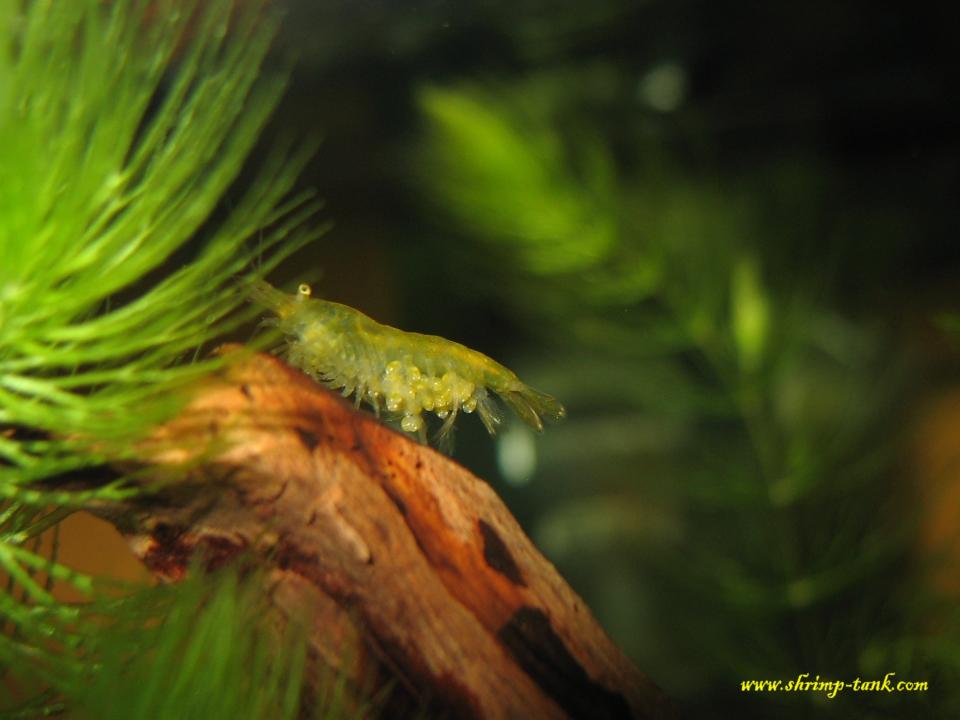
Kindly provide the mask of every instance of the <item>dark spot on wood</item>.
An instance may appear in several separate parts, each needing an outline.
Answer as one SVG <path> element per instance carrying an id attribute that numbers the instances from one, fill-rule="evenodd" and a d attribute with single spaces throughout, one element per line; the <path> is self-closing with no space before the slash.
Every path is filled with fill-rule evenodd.
<path id="1" fill-rule="evenodd" d="M 181 580 L 185 576 L 191 555 L 182 548 L 176 547 L 167 547 L 156 545 L 148 550 L 141 559 L 146 567 L 152 572 L 165 578 L 175 580 Z"/>
<path id="2" fill-rule="evenodd" d="M 164 546 L 170 546 L 177 542 L 184 533 L 186 529 L 169 523 L 160 522 L 154 527 L 151 533 L 152 537 L 160 544 Z"/>
<path id="3" fill-rule="evenodd" d="M 382 487 L 391 501 L 405 518 L 407 515 L 407 507 L 400 495 L 395 490 L 390 484 L 384 484 Z"/>
<path id="4" fill-rule="evenodd" d="M 281 498 L 287 490 L 289 485 L 289 480 L 285 480 L 280 486 L 279 490 L 272 496 L 263 498 L 258 498 L 254 500 L 244 500 L 252 506 L 260 506 L 273 504 Z M 243 492 L 245 499 L 248 493 L 244 493 Z"/>
<path id="5" fill-rule="evenodd" d="M 401 717 L 423 717 L 464 720 L 478 720 L 482 718 L 480 703 L 468 687 L 457 678 L 447 673 L 436 675 L 424 664 L 416 649 L 408 649 L 404 644 L 393 637 L 393 633 L 383 630 L 376 621 L 366 618 L 371 631 L 370 648 L 390 675 L 398 680 L 400 686 L 405 687 L 416 700 L 415 712 L 411 715 L 401 714 Z M 387 714 L 380 717 L 394 717 L 398 715 Z"/>
<path id="6" fill-rule="evenodd" d="M 182 579 L 196 554 L 207 571 L 213 571 L 223 566 L 247 547 L 246 541 L 241 538 L 234 539 L 215 535 L 197 535 L 187 532 L 185 528 L 169 523 L 161 522 L 150 532 L 154 542 L 142 558 L 144 563 L 152 571 L 173 579 Z"/>
<path id="7" fill-rule="evenodd" d="M 444 558 L 431 551 L 418 533 L 417 528 L 411 524 L 406 505 L 398 491 L 390 483 L 383 483 L 382 486 L 388 497 L 398 509 L 403 516 L 415 543 L 425 559 L 433 565 L 438 561 L 442 563 Z"/>
<path id="8" fill-rule="evenodd" d="M 229 466 L 221 470 L 219 477 L 222 482 L 229 484 L 235 484 L 236 479 L 242 475 L 243 468 L 239 466 Z"/>
<path id="9" fill-rule="evenodd" d="M 421 469 L 423 464 L 421 460 L 417 460 L 415 464 L 415 468 L 416 470 L 420 470 Z"/>
<path id="10" fill-rule="evenodd" d="M 241 393 L 249 400 L 253 400 L 253 394 L 251 389 L 248 384 L 242 384 L 240 387 Z"/>
<path id="11" fill-rule="evenodd" d="M 520 570 L 499 534 L 484 519 L 478 519 L 478 527 L 483 538 L 483 553 L 485 562 L 488 566 L 502 575 L 515 585 L 527 586 Z"/>
<path id="12" fill-rule="evenodd" d="M 85 490 L 104 486 L 114 482 L 121 476 L 119 472 L 106 466 L 91 466 L 67 471 L 47 476 L 35 482 L 44 489 Z M 0 462 L 3 465 L 9 465 L 9 463 Z"/>
<path id="13" fill-rule="evenodd" d="M 391 545 L 391 541 L 390 526 L 382 522 L 378 518 L 374 517 L 372 518 L 379 542 L 384 545 L 389 546 Z"/>
<path id="14" fill-rule="evenodd" d="M 525 606 L 517 610 L 511 618 L 498 632 L 498 637 L 519 665 L 571 718 L 596 719 L 631 718 L 629 705 L 623 696 L 593 681 L 552 629 L 548 616 L 541 609 Z"/>
<path id="15" fill-rule="evenodd" d="M 221 536 L 205 536 L 202 541 L 201 556 L 208 572 L 212 572 L 222 567 L 247 547 L 246 543 L 235 541 Z"/>
<path id="16" fill-rule="evenodd" d="M 445 718 L 454 718 L 467 720 L 478 719 L 483 717 L 479 703 L 466 686 L 450 674 L 445 674 L 434 679 L 430 686 L 431 692 L 424 713 L 429 713 L 428 717 Z"/>
<path id="17" fill-rule="evenodd" d="M 311 452 L 316 448 L 319 443 L 319 440 L 313 432 L 301 427 L 296 427 L 296 432 L 302 444 Z"/>
<path id="18" fill-rule="evenodd" d="M 315 508 L 311 513 L 306 525 L 310 526 L 314 525 L 317 521 L 318 513 Z"/>
<path id="19" fill-rule="evenodd" d="M 171 579 L 178 580 L 183 578 L 195 548 L 193 542 L 185 542 L 185 532 L 184 528 L 168 523 L 158 523 L 151 532 L 151 536 L 154 541 L 141 559 L 151 571 Z"/>
<path id="20" fill-rule="evenodd" d="M 279 569 L 294 573 L 307 581 L 328 596 L 344 609 L 349 611 L 353 605 L 360 603 L 351 580 L 343 573 L 334 568 L 315 552 L 301 548 L 296 543 L 282 540 L 276 545 L 272 556 L 274 565 Z"/>

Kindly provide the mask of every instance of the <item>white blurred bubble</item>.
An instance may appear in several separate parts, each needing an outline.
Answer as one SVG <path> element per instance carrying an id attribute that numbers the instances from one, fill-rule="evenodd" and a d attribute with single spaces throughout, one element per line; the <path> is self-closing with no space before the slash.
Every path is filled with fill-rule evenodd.
<path id="1" fill-rule="evenodd" d="M 687 91 L 687 72 L 677 62 L 667 61 L 659 64 L 650 69 L 641 79 L 638 85 L 638 95 L 641 100 L 655 110 L 666 113 L 676 110 L 685 100 Z"/>
<path id="2" fill-rule="evenodd" d="M 513 425 L 501 435 L 497 444 L 497 460 L 500 471 L 505 480 L 511 485 L 520 486 L 528 484 L 532 477 L 536 468 L 537 460 L 536 445 L 533 433 L 523 426 Z"/>

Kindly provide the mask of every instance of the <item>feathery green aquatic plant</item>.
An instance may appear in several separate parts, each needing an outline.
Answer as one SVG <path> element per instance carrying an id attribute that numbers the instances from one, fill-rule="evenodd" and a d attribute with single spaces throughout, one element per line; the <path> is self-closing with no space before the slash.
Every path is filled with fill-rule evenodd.
<path id="1" fill-rule="evenodd" d="M 210 577 L 199 571 L 181 585 L 148 590 L 116 602 L 112 612 L 121 619 L 94 636 L 85 650 L 96 658 L 100 667 L 83 666 L 51 678 L 82 717 L 123 720 L 165 718 L 250 718 L 264 720 L 302 717 L 299 713 L 306 658 L 302 633 L 298 638 L 290 627 L 282 640 L 274 636 L 264 622 L 266 608 L 261 586 L 254 577 L 239 581 L 234 570 L 223 570 Z M 112 610 L 103 602 L 103 612 Z"/>
<path id="2" fill-rule="evenodd" d="M 89 593 L 94 582 L 33 552 L 37 536 L 83 503 L 115 500 L 140 490 L 117 481 L 82 493 L 62 490 L 50 480 L 122 457 L 132 440 L 176 407 L 184 384 L 211 370 L 220 360 L 194 360 L 201 347 L 244 320 L 242 282 L 256 260 L 260 276 L 315 235 L 300 228 L 317 207 L 308 196 L 291 197 L 295 179 L 310 155 L 309 147 L 290 144 L 267 155 L 251 180 L 240 181 L 246 163 L 285 85 L 283 74 L 262 72 L 276 24 L 261 3 L 74 0 L 67 2 L 0 0 L 0 572 L 9 580 L 0 596 L 0 666 L 24 673 L 48 668 L 54 677 L 77 660 L 61 651 L 81 649 L 92 631 L 79 608 L 56 603 L 49 590 L 52 580 L 64 580 Z"/>

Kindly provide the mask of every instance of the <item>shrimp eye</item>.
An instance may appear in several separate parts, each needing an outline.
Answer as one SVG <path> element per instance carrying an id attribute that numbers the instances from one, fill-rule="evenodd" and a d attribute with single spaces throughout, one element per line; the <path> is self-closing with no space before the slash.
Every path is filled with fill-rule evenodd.
<path id="1" fill-rule="evenodd" d="M 310 285 L 305 283 L 301 283 L 298 288 L 298 294 L 303 297 L 310 298 L 312 291 Z"/>

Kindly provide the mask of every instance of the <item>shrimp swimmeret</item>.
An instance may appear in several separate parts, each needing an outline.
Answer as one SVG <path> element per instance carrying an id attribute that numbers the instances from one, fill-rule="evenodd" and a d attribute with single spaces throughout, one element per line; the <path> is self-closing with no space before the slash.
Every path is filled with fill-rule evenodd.
<path id="1" fill-rule="evenodd" d="M 378 323 L 357 310 L 338 303 L 311 298 L 311 287 L 301 284 L 296 295 L 287 294 L 264 282 L 256 282 L 250 296 L 278 316 L 265 324 L 277 326 L 286 339 L 286 360 L 331 388 L 342 389 L 344 396 L 354 395 L 356 404 L 365 401 L 379 414 L 382 409 L 399 418 L 401 429 L 425 439 L 426 432 L 423 410 L 432 412 L 445 421 L 436 437 L 442 443 L 448 441 L 458 413 L 476 411 L 488 432 L 493 436 L 501 420 L 490 392 L 495 393 L 527 424 L 539 431 L 543 429 L 543 419 L 557 421 L 565 417 L 565 409 L 555 398 L 527 386 L 511 371 L 488 357 L 463 345 L 440 337 L 404 331 Z"/>

